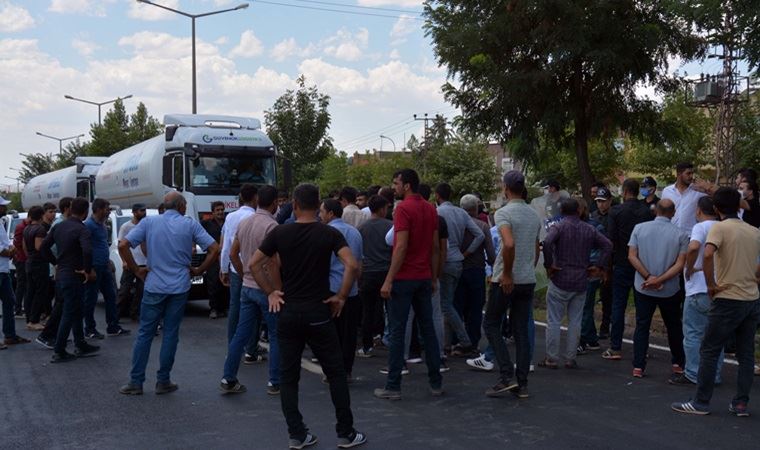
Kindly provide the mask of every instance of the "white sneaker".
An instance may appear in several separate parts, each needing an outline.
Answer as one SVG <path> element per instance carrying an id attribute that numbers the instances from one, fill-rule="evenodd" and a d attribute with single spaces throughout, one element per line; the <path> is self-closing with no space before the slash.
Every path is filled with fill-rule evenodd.
<path id="1" fill-rule="evenodd" d="M 467 365 L 476 369 L 487 371 L 492 371 L 494 367 L 494 363 L 487 361 L 484 354 L 481 354 L 478 358 L 470 359 L 466 360 Z"/>

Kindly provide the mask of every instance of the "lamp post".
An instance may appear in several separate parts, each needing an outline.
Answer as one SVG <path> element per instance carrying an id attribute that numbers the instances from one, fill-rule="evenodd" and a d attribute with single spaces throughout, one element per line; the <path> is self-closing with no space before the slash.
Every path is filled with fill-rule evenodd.
<path id="1" fill-rule="evenodd" d="M 4 176 L 7 178 L 12 180 L 16 180 L 17 184 L 17 188 L 16 192 L 20 192 L 20 179 L 17 177 Z"/>
<path id="2" fill-rule="evenodd" d="M 36 132 L 37 135 L 58 141 L 59 143 L 59 156 L 62 152 L 62 142 L 67 140 L 76 139 L 83 137 L 84 137 L 84 134 L 80 134 L 75 136 L 60 138 L 48 135 L 38 132 Z"/>
<path id="3" fill-rule="evenodd" d="M 101 118 L 101 106 L 112 103 L 118 100 L 123 100 L 128 99 L 134 96 L 130 94 L 123 97 L 118 97 L 114 99 L 102 102 L 96 102 L 79 98 L 74 97 L 70 95 L 64 95 L 64 98 L 67 99 L 81 102 L 97 106 L 98 108 L 98 125 L 102 125 Z"/>
<path id="4" fill-rule="evenodd" d="M 197 18 L 209 16 L 226 12 L 244 9 L 248 7 L 248 3 L 243 3 L 233 8 L 231 8 L 214 11 L 198 14 L 191 14 L 145 0 L 135 0 L 139 3 L 143 3 L 164 9 L 181 15 L 190 18 L 192 23 L 192 113 L 197 115 L 197 94 L 196 71 L 196 62 L 195 23 Z"/>
<path id="5" fill-rule="evenodd" d="M 390 141 L 392 143 L 394 152 L 396 151 L 396 149 L 395 142 L 390 138 L 386 136 L 382 135 L 380 135 L 381 141 L 381 152 L 382 150 L 382 139 L 386 139 Z"/>

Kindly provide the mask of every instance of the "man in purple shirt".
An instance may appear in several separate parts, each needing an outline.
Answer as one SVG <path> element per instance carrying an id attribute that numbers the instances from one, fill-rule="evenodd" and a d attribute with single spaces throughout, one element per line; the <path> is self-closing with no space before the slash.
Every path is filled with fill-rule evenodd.
<path id="1" fill-rule="evenodd" d="M 560 340 L 560 326 L 566 313 L 568 317 L 568 331 L 565 356 L 565 368 L 577 368 L 576 357 L 581 328 L 583 310 L 589 274 L 601 275 L 612 252 L 612 243 L 591 225 L 579 219 L 579 205 L 577 200 L 570 198 L 560 201 L 560 212 L 565 219 L 550 228 L 544 241 L 544 262 L 550 281 L 546 299 L 547 303 L 546 359 L 538 365 L 549 368 L 558 368 Z M 590 266 L 590 254 L 592 250 L 600 250 L 600 255 L 596 266 Z"/>

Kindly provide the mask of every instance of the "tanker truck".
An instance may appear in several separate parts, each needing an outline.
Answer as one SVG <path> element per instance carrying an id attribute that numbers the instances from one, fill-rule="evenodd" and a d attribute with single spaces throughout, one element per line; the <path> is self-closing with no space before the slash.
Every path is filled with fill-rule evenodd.
<path id="1" fill-rule="evenodd" d="M 21 199 L 22 207 L 26 210 L 35 205 L 42 205 L 48 201 L 57 205 L 59 200 L 64 197 L 75 197 L 80 196 L 92 201 L 95 196 L 94 188 L 94 180 L 100 166 L 107 159 L 104 157 L 78 157 L 74 160 L 76 165 L 37 176 L 29 180 L 22 191 Z"/>

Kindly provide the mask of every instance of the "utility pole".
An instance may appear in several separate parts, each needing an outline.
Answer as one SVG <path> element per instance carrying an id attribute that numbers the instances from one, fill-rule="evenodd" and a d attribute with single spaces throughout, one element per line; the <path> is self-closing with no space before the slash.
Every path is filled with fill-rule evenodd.
<path id="1" fill-rule="evenodd" d="M 426 158 L 428 151 L 429 140 L 428 139 L 428 121 L 433 119 L 428 118 L 428 113 L 424 113 L 424 115 L 422 118 L 418 118 L 417 114 L 413 114 L 413 119 L 416 121 L 424 121 L 424 136 L 422 146 L 421 144 L 420 159 L 421 159 L 423 172 L 426 172 L 427 165 L 426 164 Z"/>

